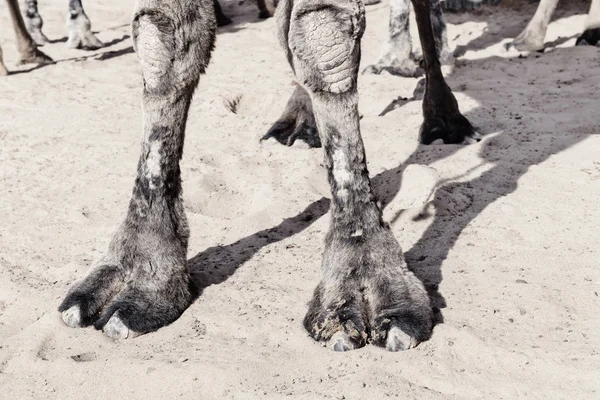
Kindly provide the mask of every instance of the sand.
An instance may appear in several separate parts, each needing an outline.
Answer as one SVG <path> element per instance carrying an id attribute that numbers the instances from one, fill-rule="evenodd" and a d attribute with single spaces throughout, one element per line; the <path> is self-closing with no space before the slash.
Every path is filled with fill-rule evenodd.
<path id="1" fill-rule="evenodd" d="M 111 45 L 94 53 L 67 49 L 64 45 L 66 0 L 40 1 L 47 36 L 58 41 L 42 48 L 60 63 L 0 79 L 0 398 L 5 399 L 138 399 L 250 399 L 254 398 L 353 399 L 510 399 L 514 398 L 591 399 L 600 397 L 599 245 L 600 241 L 600 48 L 574 47 L 588 4 L 578 1 L 559 10 L 549 28 L 547 53 L 518 58 L 501 47 L 523 28 L 536 7 L 532 4 L 486 8 L 474 13 L 449 15 L 449 39 L 461 57 L 448 78 L 464 113 L 485 137 L 479 144 L 419 146 L 417 141 L 422 105 L 415 100 L 378 117 L 397 96 L 410 97 L 418 79 L 360 75 L 362 130 L 375 188 L 386 204 L 385 216 L 405 250 L 408 262 L 422 278 L 437 282 L 446 305 L 430 340 L 409 351 L 396 354 L 371 346 L 347 353 L 335 353 L 310 340 L 300 323 L 320 274 L 320 259 L 328 223 L 328 189 L 321 150 L 258 141 L 279 115 L 293 89 L 293 76 L 277 44 L 274 20 L 259 21 L 253 4 L 225 4 L 225 10 L 237 23 L 219 30 L 217 48 L 191 107 L 182 169 L 186 209 L 192 234 L 189 250 L 190 267 L 205 287 L 199 299 L 173 324 L 154 333 L 123 342 L 112 341 L 93 329 L 70 329 L 63 324 L 56 309 L 67 290 L 101 256 L 125 213 L 135 174 L 141 130 L 140 96 L 142 79 L 127 27 L 133 6 L 121 0 L 87 1 L 86 8 L 100 39 Z M 387 28 L 388 4 L 367 7 L 368 28 L 363 41 L 363 67 L 375 61 Z M 15 70 L 16 53 L 6 7 L 0 11 L 0 39 L 8 68 Z M 226 106 L 231 101 L 239 102 L 236 114 Z"/>

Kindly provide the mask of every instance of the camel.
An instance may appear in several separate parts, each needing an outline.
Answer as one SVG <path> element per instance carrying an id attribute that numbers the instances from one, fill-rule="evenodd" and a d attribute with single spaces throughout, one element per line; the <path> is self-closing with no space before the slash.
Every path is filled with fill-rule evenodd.
<path id="1" fill-rule="evenodd" d="M 336 351 L 352 350 L 370 343 L 394 351 L 411 349 L 429 338 L 433 328 L 433 312 L 425 285 L 407 268 L 401 247 L 382 216 L 382 208 L 372 189 L 359 123 L 357 81 L 361 50 L 361 40 L 365 27 L 365 10 L 361 0 L 282 0 L 277 7 L 276 19 L 281 45 L 299 84 L 289 102 L 300 106 L 286 108 L 286 118 L 296 118 L 310 107 L 324 151 L 332 199 L 330 228 L 325 239 L 321 282 L 317 285 L 303 324 L 311 337 Z M 154 331 L 175 321 L 198 295 L 187 269 L 187 248 L 189 232 L 181 196 L 180 160 L 182 156 L 187 117 L 192 97 L 209 62 L 215 39 L 216 21 L 212 0 L 137 0 L 132 23 L 132 35 L 143 78 L 142 106 L 143 126 L 142 149 L 127 215 L 114 236 L 107 251 L 84 278 L 71 287 L 59 307 L 63 321 L 70 327 L 94 326 L 112 339 L 126 339 Z M 423 104 L 424 121 L 421 128 L 421 142 L 428 143 L 438 138 L 448 143 L 462 143 L 475 137 L 473 127 L 460 112 L 457 103 L 442 74 L 432 31 L 428 0 L 413 0 L 422 46 L 427 81 Z"/>

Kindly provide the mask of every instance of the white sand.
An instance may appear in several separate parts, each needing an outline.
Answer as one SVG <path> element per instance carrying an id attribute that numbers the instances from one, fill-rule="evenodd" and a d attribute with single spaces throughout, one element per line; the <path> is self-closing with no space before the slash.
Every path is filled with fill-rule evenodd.
<path id="1" fill-rule="evenodd" d="M 293 77 L 277 44 L 274 20 L 257 22 L 254 5 L 225 7 L 237 24 L 219 31 L 217 49 L 192 105 L 182 166 L 186 205 L 192 236 L 189 251 L 192 269 L 212 283 L 178 321 L 155 333 L 118 343 L 91 329 L 71 329 L 64 326 L 56 309 L 70 284 L 81 277 L 107 247 L 112 233 L 124 216 L 135 174 L 141 129 L 140 101 L 141 77 L 134 53 L 101 60 L 92 55 L 131 47 L 130 38 L 93 53 L 66 49 L 61 42 L 43 48 L 60 63 L 0 80 L 0 399 L 134 398 L 165 399 L 268 398 L 345 399 L 417 398 L 421 399 L 600 398 L 599 252 L 600 228 L 600 48 L 573 48 L 583 23 L 586 1 L 558 11 L 557 20 L 550 25 L 547 41 L 569 38 L 552 51 L 522 59 L 508 59 L 501 45 L 523 29 L 535 6 L 492 8 L 474 15 L 449 15 L 451 46 L 469 47 L 448 79 L 466 116 L 487 136 L 480 144 L 468 146 L 417 146 L 422 105 L 414 101 L 379 118 L 378 114 L 397 96 L 409 96 L 418 80 L 384 76 L 360 76 L 362 131 L 377 192 L 390 201 L 385 212 L 411 263 L 421 276 L 438 281 L 447 306 L 431 340 L 406 353 L 390 353 L 372 346 L 341 355 L 320 347 L 309 338 L 300 324 L 319 276 L 320 260 L 328 220 L 324 198 L 329 195 L 320 151 L 257 141 L 279 115 L 292 90 Z M 100 39 L 108 43 L 129 34 L 130 1 L 87 1 L 86 8 Z M 368 26 L 363 43 L 363 67 L 375 60 L 387 27 L 388 8 L 386 3 L 367 8 Z M 66 0 L 42 0 L 46 34 L 54 39 L 65 37 Z M 0 10 L 0 40 L 8 67 L 15 70 L 16 51 L 5 5 Z M 223 103 L 241 97 L 237 115 L 230 112 Z M 308 207 L 316 220 L 312 223 L 296 217 Z M 425 206 L 425 218 L 415 220 Z"/>

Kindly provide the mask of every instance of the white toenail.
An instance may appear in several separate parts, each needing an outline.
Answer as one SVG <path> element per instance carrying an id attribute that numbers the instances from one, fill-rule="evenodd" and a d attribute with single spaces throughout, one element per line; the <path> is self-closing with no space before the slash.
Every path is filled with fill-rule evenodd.
<path id="1" fill-rule="evenodd" d="M 62 318 L 65 324 L 70 327 L 75 328 L 81 326 L 81 314 L 79 306 L 73 306 L 67 310 L 62 312 Z"/>

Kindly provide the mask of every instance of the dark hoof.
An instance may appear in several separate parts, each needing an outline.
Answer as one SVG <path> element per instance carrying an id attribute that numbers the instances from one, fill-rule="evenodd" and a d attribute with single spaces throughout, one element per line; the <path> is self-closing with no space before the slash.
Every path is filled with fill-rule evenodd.
<path id="1" fill-rule="evenodd" d="M 589 29 L 585 31 L 584 32 L 581 36 L 579 36 L 576 42 L 576 46 L 582 45 L 586 45 L 597 46 L 600 40 L 600 28 L 596 28 L 594 29 Z"/>
<path id="2" fill-rule="evenodd" d="M 477 142 L 481 139 L 480 135 L 476 133 L 470 122 L 461 113 L 456 113 L 448 117 L 442 118 L 426 118 L 421 127 L 419 141 L 423 144 L 428 145 L 436 140 L 441 139 L 446 144 L 468 144 Z"/>
<path id="3" fill-rule="evenodd" d="M 287 104 L 285 109 L 281 116 L 261 139 L 263 141 L 272 138 L 276 139 L 280 143 L 287 146 L 291 146 L 298 140 L 304 141 L 310 148 L 320 148 L 321 144 L 312 108 L 312 104 L 309 95 L 299 84 L 295 89 Z"/>
<path id="4" fill-rule="evenodd" d="M 72 287 L 58 309 L 62 314 L 62 318 L 66 325 L 73 328 L 92 326 L 114 339 L 124 339 L 155 331 L 175 321 L 191 303 L 196 293 L 187 273 L 180 272 L 171 276 L 167 281 L 159 282 L 141 274 L 136 279 L 128 280 L 122 266 L 106 266 L 96 267 L 92 273 Z"/>
<path id="5" fill-rule="evenodd" d="M 221 27 L 229 25 L 233 23 L 233 20 L 228 17 L 224 15 L 218 15 L 217 18 L 217 26 L 220 27 Z"/>
<path id="6" fill-rule="evenodd" d="M 278 120 L 261 139 L 261 141 L 267 140 L 271 138 L 275 138 L 280 143 L 287 146 L 292 146 L 296 140 L 304 141 L 310 148 L 321 148 L 321 143 L 316 127 L 307 121 L 300 121 L 298 124 L 297 121 L 286 121 Z"/>
<path id="7" fill-rule="evenodd" d="M 175 321 L 188 307 L 196 296 L 197 290 L 191 281 L 186 264 L 186 251 L 179 238 L 151 237 L 162 232 L 159 228 L 143 229 L 128 220 L 118 231 L 110 245 L 108 254 L 90 271 L 86 277 L 72 286 L 59 307 L 64 323 L 71 327 L 84 327 L 92 325 L 114 339 L 123 339 L 154 331 Z M 161 243 L 150 247 L 145 243 Z"/>

